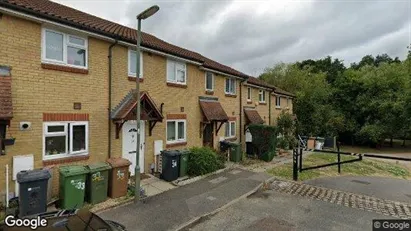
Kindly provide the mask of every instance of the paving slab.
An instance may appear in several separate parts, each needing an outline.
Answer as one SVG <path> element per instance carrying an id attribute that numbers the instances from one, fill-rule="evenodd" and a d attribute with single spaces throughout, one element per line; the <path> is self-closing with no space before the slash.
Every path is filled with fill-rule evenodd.
<path id="1" fill-rule="evenodd" d="M 147 196 L 152 196 L 163 192 L 163 191 L 149 184 L 144 185 L 140 186 L 144 189 Z"/>
<path id="2" fill-rule="evenodd" d="M 158 181 L 156 182 L 150 184 L 150 185 L 159 189 L 162 191 L 166 191 L 177 187 L 175 186 L 170 183 L 163 181 Z"/>

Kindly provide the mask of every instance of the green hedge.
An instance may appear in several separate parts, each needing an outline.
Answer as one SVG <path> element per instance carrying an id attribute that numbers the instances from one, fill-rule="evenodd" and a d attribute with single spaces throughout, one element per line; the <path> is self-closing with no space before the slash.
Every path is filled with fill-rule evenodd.
<path id="1" fill-rule="evenodd" d="M 268 162 L 271 161 L 276 154 L 276 148 L 278 131 L 277 127 L 266 125 L 255 124 L 253 125 L 249 125 L 248 129 L 250 130 L 252 137 L 252 143 L 255 148 L 256 146 L 258 157 L 263 160 Z"/>
<path id="2" fill-rule="evenodd" d="M 203 175 L 208 173 L 213 172 L 219 169 L 224 168 L 224 161 L 223 157 L 221 157 L 210 148 L 208 147 L 194 147 L 190 149 L 190 153 L 188 157 L 188 174 L 192 176 L 194 176 Z"/>

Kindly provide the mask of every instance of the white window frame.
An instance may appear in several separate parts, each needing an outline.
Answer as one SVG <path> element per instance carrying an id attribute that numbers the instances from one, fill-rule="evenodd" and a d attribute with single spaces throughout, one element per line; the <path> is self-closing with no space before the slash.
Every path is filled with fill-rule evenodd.
<path id="1" fill-rule="evenodd" d="M 224 88 L 225 94 L 234 95 L 236 95 L 236 80 L 235 78 L 231 78 L 229 77 L 225 79 L 225 84 Z M 230 81 L 228 82 L 234 85 L 233 91 L 234 90 L 233 92 L 229 92 L 225 91 L 227 90 L 227 79 Z M 230 87 L 229 88 L 230 90 Z"/>
<path id="2" fill-rule="evenodd" d="M 42 37 L 41 52 L 42 56 L 41 58 L 42 63 L 46 63 L 55 64 L 66 66 L 83 69 L 88 69 L 88 38 L 86 37 L 82 37 L 77 35 L 69 34 L 63 32 L 50 29 L 46 28 L 42 28 Z M 46 57 L 46 33 L 47 31 L 55 33 L 60 34 L 63 36 L 63 59 L 61 62 L 60 60 L 48 59 Z M 72 64 L 68 64 L 67 57 L 67 47 L 70 46 L 77 48 L 86 50 L 85 51 L 85 66 L 74 65 Z M 73 37 L 75 38 L 84 40 L 85 43 L 84 46 L 76 44 L 70 43 L 69 41 L 69 37 Z"/>
<path id="3" fill-rule="evenodd" d="M 226 129 L 225 134 L 224 133 L 225 138 L 232 138 L 236 137 L 236 121 L 227 121 L 225 127 L 226 125 Z M 234 135 L 232 135 L 231 124 L 234 124 Z M 226 136 L 227 134 L 226 135 L 227 131 L 227 125 L 228 123 L 229 133 L 228 131 L 229 136 Z"/>
<path id="4" fill-rule="evenodd" d="M 130 49 L 128 51 L 128 76 L 131 77 L 136 77 L 137 73 L 132 70 L 131 69 L 131 56 L 133 53 L 136 54 L 138 53 L 134 50 Z M 144 53 L 140 52 L 140 74 L 139 78 L 143 78 L 143 54 Z"/>
<path id="5" fill-rule="evenodd" d="M 205 72 L 205 90 L 208 91 L 214 91 L 214 78 L 215 80 L 214 75 L 212 72 Z M 208 73 L 211 74 L 212 82 L 212 84 L 211 89 L 208 89 L 207 86 L 207 75 Z"/>
<path id="6" fill-rule="evenodd" d="M 70 153 L 68 154 L 72 155 L 79 154 L 88 153 L 88 122 L 71 122 L 70 124 L 69 122 L 70 128 Z M 85 126 L 85 150 L 75 151 L 73 151 L 73 126 L 80 126 L 83 125 Z"/>
<path id="7" fill-rule="evenodd" d="M 276 108 L 281 108 L 281 97 L 277 95 L 276 98 Z"/>
<path id="8" fill-rule="evenodd" d="M 252 100 L 252 91 L 251 87 L 247 87 L 247 101 L 251 102 Z"/>
<path id="9" fill-rule="evenodd" d="M 265 97 L 265 90 L 259 90 L 259 102 L 261 103 L 265 103 L 266 102 Z"/>
<path id="10" fill-rule="evenodd" d="M 166 120 L 166 144 L 182 143 L 187 141 L 187 124 L 185 119 L 180 119 L 178 120 Z M 175 135 L 176 139 L 171 141 L 169 141 L 167 137 L 168 133 L 168 122 L 174 122 L 175 124 Z M 178 122 L 183 122 L 184 124 L 184 138 L 182 139 L 178 139 Z"/>
<path id="11" fill-rule="evenodd" d="M 62 158 L 75 156 L 82 155 L 88 155 L 89 133 L 89 125 L 87 121 L 66 121 L 62 122 L 44 122 L 43 125 L 43 160 L 57 159 Z M 66 149 L 65 153 L 61 154 L 50 155 L 46 155 L 46 137 L 53 137 L 62 136 L 66 136 Z M 85 150 L 79 151 L 74 151 L 72 146 L 73 142 L 73 126 L 77 125 L 85 125 Z M 48 132 L 48 126 L 64 126 L 64 132 Z M 70 148 L 68 142 L 70 140 Z M 71 128 L 69 133 L 68 128 Z"/>
<path id="12" fill-rule="evenodd" d="M 167 58 L 167 64 L 166 81 L 169 83 L 184 85 L 187 85 L 187 70 L 186 63 L 182 62 L 172 59 Z M 169 64 L 170 62 L 174 63 L 174 80 L 169 79 L 169 75 L 168 77 L 169 71 Z M 177 74 L 178 70 L 180 70 L 184 71 L 185 76 L 184 77 L 185 82 L 178 82 L 177 79 Z M 179 69 L 177 64 L 178 64 L 184 67 L 183 69 Z"/>

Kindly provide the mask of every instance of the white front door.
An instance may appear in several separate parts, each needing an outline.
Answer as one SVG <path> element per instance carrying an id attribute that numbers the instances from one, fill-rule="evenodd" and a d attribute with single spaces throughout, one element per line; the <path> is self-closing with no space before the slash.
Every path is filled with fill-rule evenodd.
<path id="1" fill-rule="evenodd" d="M 122 128 L 123 132 L 122 136 L 123 142 L 123 158 L 127 159 L 132 163 L 129 168 L 131 175 L 134 175 L 135 168 L 136 162 L 136 158 L 137 128 L 135 119 L 130 121 L 126 121 L 123 126 Z M 141 133 L 140 134 L 140 155 L 139 159 L 140 173 L 144 173 L 144 163 L 145 131 L 145 125 L 144 121 L 141 121 L 140 126 Z"/>

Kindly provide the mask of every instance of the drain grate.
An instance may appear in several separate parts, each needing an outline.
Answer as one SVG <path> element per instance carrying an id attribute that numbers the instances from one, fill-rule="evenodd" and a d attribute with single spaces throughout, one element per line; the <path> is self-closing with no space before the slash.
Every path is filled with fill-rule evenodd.
<path id="1" fill-rule="evenodd" d="M 358 180 L 353 180 L 350 182 L 357 183 L 367 185 L 371 184 L 370 183 L 370 182 Z"/>

